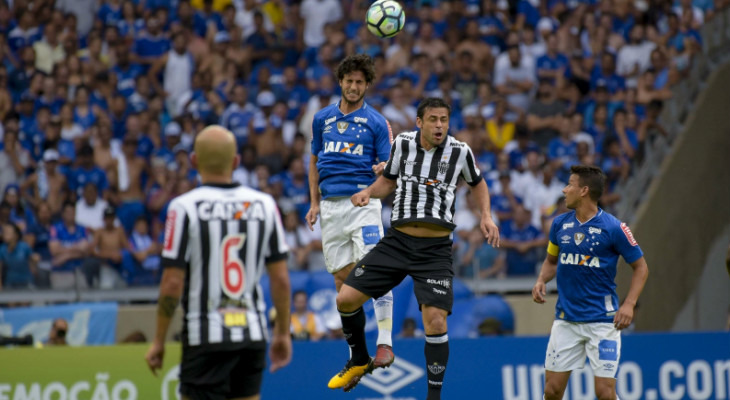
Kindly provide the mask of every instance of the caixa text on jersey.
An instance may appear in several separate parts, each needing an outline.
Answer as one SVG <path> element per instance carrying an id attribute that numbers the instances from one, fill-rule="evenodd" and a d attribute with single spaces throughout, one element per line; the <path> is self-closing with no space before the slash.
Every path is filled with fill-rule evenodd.
<path id="1" fill-rule="evenodd" d="M 197 208 L 198 218 L 203 221 L 214 220 L 229 220 L 233 219 L 250 220 L 265 220 L 265 214 L 264 205 L 259 201 L 250 202 L 232 201 L 203 201 L 197 204 Z"/>

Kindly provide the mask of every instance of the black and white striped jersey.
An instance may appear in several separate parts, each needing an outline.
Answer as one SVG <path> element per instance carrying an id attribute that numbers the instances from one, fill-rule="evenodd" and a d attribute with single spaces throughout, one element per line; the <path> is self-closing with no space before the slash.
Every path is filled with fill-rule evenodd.
<path id="1" fill-rule="evenodd" d="M 408 222 L 419 221 L 432 223 L 452 229 L 456 226 L 453 222 L 456 185 L 460 176 L 470 185 L 475 186 L 483 180 L 472 152 L 468 145 L 449 136 L 439 146 L 427 151 L 420 145 L 420 131 L 402 133 L 397 136 L 392 146 L 390 158 L 383 173 L 386 178 L 398 181 L 391 219 L 391 226 L 397 226 Z"/>
<path id="2" fill-rule="evenodd" d="M 162 267 L 184 268 L 186 272 L 184 292 L 181 300 L 184 312 L 182 338 L 184 345 L 190 346 L 219 344 L 223 345 L 244 346 L 248 343 L 266 341 L 268 337 L 266 307 L 259 281 L 268 263 L 286 258 L 288 250 L 284 235 L 284 230 L 276 203 L 270 195 L 236 184 L 224 185 L 204 185 L 174 199 L 168 207 L 162 256 Z"/>

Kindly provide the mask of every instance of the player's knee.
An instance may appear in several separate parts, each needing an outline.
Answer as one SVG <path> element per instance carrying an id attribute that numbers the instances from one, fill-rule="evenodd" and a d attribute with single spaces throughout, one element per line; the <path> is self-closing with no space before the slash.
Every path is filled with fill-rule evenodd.
<path id="1" fill-rule="evenodd" d="M 447 332 L 447 313 L 444 311 L 434 307 L 427 307 L 423 306 L 424 327 L 427 334 L 439 334 Z"/>
<path id="2" fill-rule="evenodd" d="M 342 312 L 352 312 L 356 310 L 359 306 L 355 301 L 354 297 L 350 295 L 348 290 L 344 289 L 337 294 L 336 301 L 337 309 Z"/>
<path id="3" fill-rule="evenodd" d="M 597 386 L 596 389 L 596 396 L 598 400 L 616 400 L 615 388 L 608 386 Z"/>
<path id="4" fill-rule="evenodd" d="M 562 400 L 565 388 L 558 384 L 553 382 L 546 382 L 545 386 L 544 399 L 547 400 Z"/>

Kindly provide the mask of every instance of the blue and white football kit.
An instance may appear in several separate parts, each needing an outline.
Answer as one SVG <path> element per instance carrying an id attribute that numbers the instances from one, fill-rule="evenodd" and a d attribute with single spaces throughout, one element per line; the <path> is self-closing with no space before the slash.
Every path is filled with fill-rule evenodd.
<path id="1" fill-rule="evenodd" d="M 628 226 L 599 208 L 597 214 L 585 223 L 578 222 L 574 211 L 559 216 L 553 220 L 549 236 L 548 253 L 558 258 L 557 276 L 558 298 L 556 309 L 556 319 L 552 327 L 545 363 L 546 370 L 561 372 L 583 368 L 587 356 L 596 377 L 614 378 L 617 374 L 621 347 L 620 331 L 613 326 L 613 319 L 620 305 L 616 291 L 615 277 L 618 259 L 621 255 L 629 265 L 641 258 L 643 254 Z"/>
<path id="2" fill-rule="evenodd" d="M 331 273 L 335 273 L 347 265 L 357 261 L 373 248 L 383 235 L 381 211 L 382 206 L 378 199 L 371 199 L 369 205 L 364 207 L 353 207 L 350 201 L 351 196 L 372 184 L 376 177 L 372 170 L 372 166 L 389 158 L 392 136 L 389 124 L 379 112 L 365 103 L 357 110 L 345 115 L 340 111 L 339 102 L 321 109 L 313 118 L 312 154 L 318 157 L 317 168 L 319 175 L 319 188 L 322 198 L 320 208 L 323 248 L 327 270 Z"/>

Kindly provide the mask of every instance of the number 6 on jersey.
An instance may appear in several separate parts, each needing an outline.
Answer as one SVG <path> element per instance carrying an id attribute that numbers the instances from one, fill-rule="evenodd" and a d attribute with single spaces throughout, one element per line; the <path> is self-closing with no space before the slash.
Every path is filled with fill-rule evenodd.
<path id="1" fill-rule="evenodd" d="M 246 239 L 246 234 L 235 234 L 226 236 L 223 240 L 221 246 L 223 264 L 222 262 L 221 276 L 222 288 L 225 295 L 232 299 L 239 299 L 242 295 L 244 291 L 245 274 L 243 261 L 239 258 L 239 253 Z"/>

